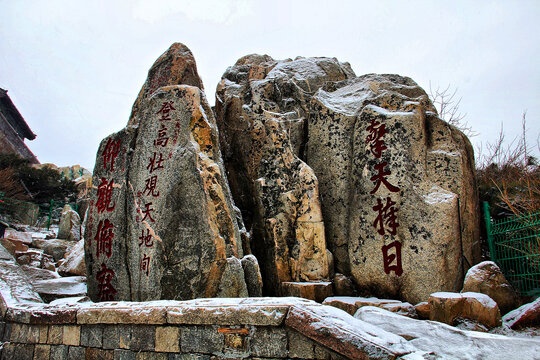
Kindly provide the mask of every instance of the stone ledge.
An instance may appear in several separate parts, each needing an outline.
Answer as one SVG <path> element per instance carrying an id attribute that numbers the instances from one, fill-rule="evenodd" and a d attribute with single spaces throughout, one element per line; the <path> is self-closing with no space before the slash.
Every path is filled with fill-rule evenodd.
<path id="1" fill-rule="evenodd" d="M 305 336 L 351 359 L 393 359 L 414 352 L 415 348 L 407 343 L 405 339 L 364 322 L 359 322 L 344 311 L 327 306 L 307 306 L 302 308 L 293 305 L 289 311 L 285 322 L 286 326 L 291 327 Z"/>
<path id="2" fill-rule="evenodd" d="M 32 324 L 76 324 L 77 307 L 56 307 L 43 304 L 37 304 L 25 306 L 21 305 L 8 308 L 5 315 L 6 320 L 19 323 Z"/>
<path id="3" fill-rule="evenodd" d="M 152 324 L 156 325 L 161 324 L 165 324 L 167 319 L 167 311 L 166 307 L 162 305 L 160 301 L 153 301 L 145 303 L 131 303 L 127 302 L 111 303 L 104 303 L 88 305 L 82 305 L 78 310 L 76 315 L 78 324 Z"/>

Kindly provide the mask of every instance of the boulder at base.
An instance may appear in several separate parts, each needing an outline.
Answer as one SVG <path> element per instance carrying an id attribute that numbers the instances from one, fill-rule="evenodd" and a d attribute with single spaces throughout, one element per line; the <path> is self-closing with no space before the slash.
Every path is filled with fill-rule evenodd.
<path id="1" fill-rule="evenodd" d="M 81 222 L 79 214 L 75 211 L 71 209 L 70 205 L 65 205 L 61 216 L 57 238 L 72 241 L 79 241 L 81 238 Z"/>
<path id="2" fill-rule="evenodd" d="M 244 273 L 239 259 L 243 256 L 242 242 L 219 150 L 217 129 L 212 111 L 200 87 L 192 86 L 198 77 L 191 52 L 183 44 L 174 44 L 154 65 L 134 107 L 129 126 L 105 139 L 98 150 L 85 237 L 85 249 L 88 274 L 88 294 L 95 301 L 118 300 L 144 301 L 158 299 L 186 299 L 220 296 L 248 296 Z"/>
<path id="3" fill-rule="evenodd" d="M 349 65 L 332 58 L 300 58 L 277 61 L 268 56 L 250 55 L 240 59 L 224 73 L 216 94 L 216 114 L 224 157 L 235 202 L 241 209 L 246 226 L 252 233 L 251 247 L 261 263 L 266 284 L 276 291 L 275 284 L 302 269 L 302 251 L 308 248 L 309 260 L 320 269 L 318 274 L 309 263 L 302 271 L 310 278 L 326 279 L 327 275 L 322 255 L 324 242 L 333 255 L 336 272 L 352 278 L 358 290 L 387 298 L 400 298 L 411 303 L 424 302 L 432 291 L 460 291 L 466 264 L 479 262 L 478 223 L 478 200 L 472 147 L 464 134 L 438 118 L 436 110 L 425 92 L 412 79 L 396 75 L 367 75 L 356 77 Z M 309 219 L 300 219 L 303 214 L 309 215 Z"/>
<path id="4" fill-rule="evenodd" d="M 488 296 L 484 294 L 471 292 L 461 293 L 438 292 L 432 294 L 429 298 L 429 307 L 430 311 L 429 316 L 430 320 L 442 322 L 451 325 L 457 325 L 463 319 L 473 320 L 490 328 L 496 327 L 501 325 L 501 315 L 497 303 Z"/>
<path id="5" fill-rule="evenodd" d="M 521 301 L 519 296 L 514 289 L 506 279 L 499 267 L 493 261 L 485 261 L 476 265 L 469 269 L 465 277 L 463 288 L 462 292 L 479 292 L 487 295 L 497 303 L 503 315 L 519 306 Z"/>

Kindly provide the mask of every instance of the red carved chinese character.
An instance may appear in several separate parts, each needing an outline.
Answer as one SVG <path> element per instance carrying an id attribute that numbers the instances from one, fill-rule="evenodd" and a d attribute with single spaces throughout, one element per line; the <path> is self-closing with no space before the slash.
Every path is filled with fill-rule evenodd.
<path id="1" fill-rule="evenodd" d="M 171 120 L 169 113 L 172 110 L 176 110 L 173 106 L 173 102 L 171 101 L 167 102 L 165 102 L 163 103 L 161 108 L 157 113 L 157 114 L 162 113 L 161 118 L 160 120 L 164 121 Z"/>
<path id="2" fill-rule="evenodd" d="M 401 190 L 397 187 L 390 184 L 386 178 L 386 176 L 391 174 L 391 171 L 384 171 L 384 167 L 388 166 L 387 165 L 387 162 L 382 162 L 382 163 L 375 165 L 375 169 L 379 172 L 378 173 L 369 179 L 376 185 L 374 189 L 370 192 L 370 194 L 374 194 L 379 188 L 382 182 L 385 185 L 388 190 L 392 192 L 397 192 Z"/>
<path id="3" fill-rule="evenodd" d="M 164 147 L 167 145 L 169 138 L 168 136 L 167 138 L 167 129 L 165 126 L 165 124 L 161 124 L 161 128 L 158 131 L 158 137 L 155 141 L 154 139 L 154 145 L 156 146 L 160 146 Z"/>
<path id="4" fill-rule="evenodd" d="M 152 247 L 154 243 L 153 244 L 152 236 L 149 229 L 146 229 L 146 236 L 143 228 L 142 233 L 143 234 L 139 237 L 140 243 L 139 242 L 139 247 L 143 245 L 147 247 Z"/>
<path id="5" fill-rule="evenodd" d="M 104 169 L 108 169 L 108 163 L 110 163 L 110 170 L 111 172 L 114 168 L 114 162 L 116 158 L 119 153 L 120 147 L 120 139 L 116 140 L 109 138 L 109 139 L 102 154 L 103 160 Z"/>
<path id="6" fill-rule="evenodd" d="M 153 157 L 154 158 L 149 158 L 150 161 L 147 167 L 151 174 L 155 170 L 163 168 L 163 164 L 162 166 L 163 160 L 162 153 L 159 154 L 159 159 L 157 159 L 157 155 L 155 151 Z"/>
<path id="7" fill-rule="evenodd" d="M 380 158 L 383 151 L 387 149 L 383 140 L 382 139 L 386 132 L 385 124 L 382 124 L 375 119 L 372 119 L 370 126 L 368 126 L 367 130 L 369 133 L 366 139 L 366 143 L 370 144 L 370 150 L 376 158 Z"/>
<path id="8" fill-rule="evenodd" d="M 146 180 L 146 186 L 143 192 L 143 196 L 147 191 L 149 193 L 146 195 L 151 195 L 155 197 L 159 196 L 159 190 L 157 193 L 155 192 L 157 184 L 157 175 L 155 175 Z"/>
<path id="9" fill-rule="evenodd" d="M 103 262 L 100 271 L 96 274 L 96 278 L 98 282 L 98 289 L 99 291 L 98 295 L 101 301 L 110 301 L 114 300 L 114 295 L 117 293 L 116 289 L 112 286 L 111 282 L 115 274 L 113 270 L 107 268 Z"/>
<path id="10" fill-rule="evenodd" d="M 150 208 L 152 204 L 152 202 L 145 204 L 145 209 L 141 211 L 144 215 L 144 216 L 141 221 L 143 221 L 148 217 L 152 223 L 153 221 L 154 223 L 154 219 L 152 218 L 150 213 L 155 210 L 152 208 Z"/>
<path id="11" fill-rule="evenodd" d="M 146 274 L 148 277 L 149 271 L 150 257 L 145 254 L 140 264 L 140 270 Z"/>
<path id="12" fill-rule="evenodd" d="M 375 211 L 379 213 L 374 222 L 373 225 L 377 230 L 378 227 L 378 233 L 381 235 L 385 235 L 385 227 L 389 233 L 396 236 L 396 231 L 399 226 L 399 223 L 397 223 L 397 215 L 396 217 L 397 210 L 394 206 L 396 203 L 392 201 L 390 197 L 386 197 L 386 203 L 383 207 L 383 204 L 379 198 L 377 200 L 377 205 L 373 207 L 374 212 Z"/>
<path id="13" fill-rule="evenodd" d="M 107 219 L 99 221 L 98 226 L 97 233 L 94 239 L 96 242 L 96 255 L 99 257 L 100 254 L 104 254 L 108 257 L 112 256 L 111 255 L 111 249 L 112 241 L 114 237 L 113 228 L 113 224 Z"/>
<path id="14" fill-rule="evenodd" d="M 109 212 L 115 209 L 115 203 L 111 204 L 112 198 L 112 194 L 114 179 L 112 179 L 109 183 L 105 178 L 101 178 L 101 183 L 98 187 L 97 192 L 97 196 L 98 198 L 96 204 L 97 210 L 99 214 L 105 211 L 105 210 Z"/>
<path id="15" fill-rule="evenodd" d="M 402 245 L 399 241 L 395 241 L 387 245 L 382 246 L 383 259 L 384 269 L 385 273 L 388 274 L 392 271 L 394 271 L 396 275 L 401 276 L 403 272 L 402 266 L 401 255 L 401 251 Z M 391 248 L 395 248 L 395 254 L 390 254 L 388 253 Z M 395 264 L 393 266 L 392 264 L 395 260 Z"/>

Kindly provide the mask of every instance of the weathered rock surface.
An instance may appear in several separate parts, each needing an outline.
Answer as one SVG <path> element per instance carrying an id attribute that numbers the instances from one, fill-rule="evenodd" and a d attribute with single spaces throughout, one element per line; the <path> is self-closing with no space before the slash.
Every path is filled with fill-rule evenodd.
<path id="1" fill-rule="evenodd" d="M 266 285 L 273 287 L 298 269 L 295 248 L 313 248 L 315 254 L 321 252 L 322 234 L 334 258 L 336 271 L 353 278 L 356 286 L 381 297 L 401 298 L 413 303 L 424 300 L 434 291 L 459 289 L 463 275 L 463 255 L 470 264 L 479 260 L 477 201 L 472 146 L 461 132 L 439 119 L 425 92 L 411 79 L 395 75 L 366 75 L 356 78 L 349 65 L 327 58 L 316 58 L 276 61 L 267 56 L 250 55 L 242 58 L 225 72 L 216 92 L 216 114 L 224 157 L 235 202 L 240 207 L 247 227 L 252 233 L 252 250 L 261 262 Z M 302 229 L 295 216 L 299 205 L 311 209 L 308 241 L 290 229 Z M 312 261 L 324 270 L 324 262 L 315 256 Z M 314 276 L 327 277 L 326 270 Z M 460 218 L 468 220 L 460 225 Z"/>
<path id="2" fill-rule="evenodd" d="M 4 236 L 5 239 L 14 240 L 18 241 L 27 245 L 31 244 L 32 242 L 32 237 L 30 233 L 22 231 L 18 231 L 16 230 L 11 228 L 7 228 L 5 231 Z"/>
<path id="3" fill-rule="evenodd" d="M 340 273 L 335 273 L 332 280 L 334 288 L 334 294 L 337 296 L 354 296 L 356 292 L 352 280 L 348 277 Z"/>
<path id="4" fill-rule="evenodd" d="M 42 239 L 33 239 L 32 246 L 36 248 L 44 251 L 44 253 L 53 257 L 55 261 L 61 260 L 64 256 L 74 245 L 73 241 L 57 239 L 46 240 Z"/>
<path id="5" fill-rule="evenodd" d="M 250 297 L 261 297 L 262 295 L 263 284 L 262 277 L 259 266 L 258 261 L 254 255 L 249 254 L 245 256 L 241 259 L 241 262 L 244 273 L 247 290 Z"/>
<path id="6" fill-rule="evenodd" d="M 339 296 L 329 297 L 324 300 L 323 304 L 333 306 L 347 312 L 353 316 L 359 308 L 366 306 L 373 306 L 382 308 L 389 311 L 413 318 L 417 318 L 418 316 L 415 307 L 409 303 L 405 302 L 401 302 L 397 300 L 359 297 Z"/>
<path id="7" fill-rule="evenodd" d="M 91 201 L 85 235 L 85 249 L 88 274 L 88 294 L 95 301 L 111 300 L 190 299 L 200 297 L 227 296 L 247 296 L 244 272 L 238 259 L 243 256 L 242 241 L 219 150 L 217 129 L 212 111 L 202 91 L 192 55 L 186 47 L 175 43 L 150 69 L 148 79 L 135 103 L 129 125 L 122 131 L 103 140 L 98 152 L 93 182 L 96 187 L 91 192 Z M 235 288 L 225 289 L 225 282 Z"/>
<path id="8" fill-rule="evenodd" d="M 540 326 L 540 297 L 531 303 L 526 304 L 506 314 L 503 318 L 504 326 L 509 327 L 513 329 L 517 329 L 527 327 L 536 326 Z"/>
<path id="9" fill-rule="evenodd" d="M 439 292 L 432 294 L 429 298 L 430 320 L 442 322 L 451 325 L 457 325 L 463 319 L 469 319 L 474 320 L 490 328 L 501 325 L 501 316 L 500 311 L 495 301 L 488 296 L 484 294 L 470 292 L 464 293 L 457 293 Z"/>
<path id="10" fill-rule="evenodd" d="M 463 288 L 462 292 L 479 292 L 487 295 L 497 303 L 502 314 L 504 314 L 518 307 L 521 301 L 518 295 L 508 281 L 507 281 L 499 267 L 493 261 L 485 261 L 478 264 L 469 269 L 465 277 Z"/>
<path id="11" fill-rule="evenodd" d="M 180 43 L 174 43 L 170 48 L 155 61 L 148 73 L 148 77 L 140 91 L 138 96 L 134 104 L 128 125 L 135 125 L 140 124 L 143 104 L 150 95 L 158 89 L 165 86 L 176 85 L 189 85 L 204 90 L 202 81 L 199 77 L 194 56 L 186 46 Z"/>
<path id="12" fill-rule="evenodd" d="M 415 305 L 415 309 L 420 319 L 429 319 L 430 315 L 430 307 L 428 302 L 427 301 L 425 302 L 421 302 Z"/>
<path id="13" fill-rule="evenodd" d="M 25 274 L 26 274 L 32 284 L 36 281 L 43 280 L 58 279 L 60 276 L 57 272 L 46 269 L 43 269 L 34 267 L 27 265 L 22 265 L 21 268 Z"/>
<path id="14" fill-rule="evenodd" d="M 75 211 L 71 209 L 70 205 L 66 204 L 62 212 L 59 227 L 57 238 L 72 241 L 79 241 L 81 238 L 81 220 L 79 214 Z"/>
<path id="15" fill-rule="evenodd" d="M 261 263 L 266 291 L 271 294 L 285 294 L 281 282 L 291 282 L 328 280 L 329 274 L 324 225 L 320 206 L 318 180 L 313 171 L 302 159 L 304 130 L 308 113 L 305 103 L 325 81 L 341 80 L 354 76 L 349 66 L 334 59 L 298 59 L 278 62 L 267 56 L 249 55 L 239 60 L 225 72 L 216 94 L 216 114 L 221 137 L 220 141 L 235 202 L 240 207 L 247 227 L 252 235 L 251 249 Z"/>
<path id="16" fill-rule="evenodd" d="M 32 283 L 35 290 L 41 297 L 44 301 L 49 302 L 59 298 L 81 296 L 85 296 L 87 291 L 86 282 L 86 277 L 76 276 L 70 277 L 62 277 L 54 279 L 39 280 Z"/>
<path id="17" fill-rule="evenodd" d="M 409 345 L 425 352 L 423 356 L 419 354 L 415 356 L 406 357 L 402 359 L 461 359 L 465 360 L 476 359 L 498 359 L 502 360 L 518 358 L 522 360 L 530 360 L 537 359 L 540 346 L 540 339 L 528 339 L 481 333 L 474 331 L 466 331 L 438 322 L 417 320 L 404 317 L 376 307 L 363 307 L 355 314 L 356 318 L 407 339 Z"/>
<path id="18" fill-rule="evenodd" d="M 1 240 L 0 238 L 0 243 L 11 255 L 15 255 L 16 252 L 21 252 L 28 251 L 29 248 L 27 244 L 20 240 L 6 238 L 2 238 Z"/>
<path id="19" fill-rule="evenodd" d="M 64 276 L 87 276 L 85 263 L 84 248 L 84 240 L 80 240 L 77 244 L 72 247 L 65 255 L 65 259 L 63 263 L 58 267 L 58 272 Z"/>

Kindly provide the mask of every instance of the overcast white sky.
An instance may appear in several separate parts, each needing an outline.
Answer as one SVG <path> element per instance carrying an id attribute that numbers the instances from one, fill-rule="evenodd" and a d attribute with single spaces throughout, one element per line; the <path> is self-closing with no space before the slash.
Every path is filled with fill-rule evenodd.
<path id="1" fill-rule="evenodd" d="M 540 1 L 399 1 L 233 0 L 156 0 L 150 1 L 0 0 L 0 87 L 9 90 L 9 94 L 38 139 L 26 142 L 42 163 L 51 162 L 61 166 L 80 164 L 92 171 L 100 139 L 125 127 L 133 103 L 153 62 L 174 42 L 182 42 L 192 50 L 210 102 L 214 104 L 214 92 L 222 73 L 240 57 L 252 53 L 268 54 L 276 59 L 293 58 L 297 56 L 326 56 L 349 62 L 357 75 L 369 73 L 395 73 L 410 77 L 427 90 L 431 81 L 432 87 L 452 85 L 462 98 L 460 109 L 479 136 L 471 139 L 474 145 L 496 139 L 502 122 L 508 139 L 520 134 L 522 111 L 527 110 L 529 143 L 535 146 L 540 130 Z"/>

